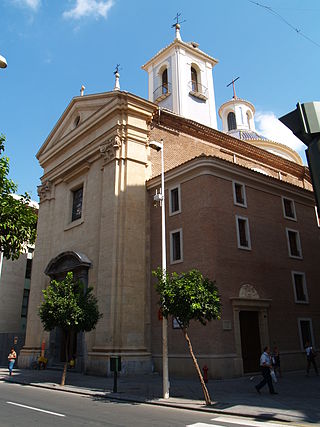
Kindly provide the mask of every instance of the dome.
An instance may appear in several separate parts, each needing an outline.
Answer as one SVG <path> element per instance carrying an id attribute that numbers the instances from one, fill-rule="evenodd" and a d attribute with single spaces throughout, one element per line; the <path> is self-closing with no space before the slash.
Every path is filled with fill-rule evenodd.
<path id="1" fill-rule="evenodd" d="M 298 153 L 287 145 L 270 140 L 256 132 L 254 120 L 255 108 L 251 103 L 243 99 L 235 97 L 231 100 L 224 103 L 219 109 L 219 115 L 222 120 L 223 132 L 233 137 L 251 144 L 263 149 L 271 153 L 303 166 L 302 160 Z"/>

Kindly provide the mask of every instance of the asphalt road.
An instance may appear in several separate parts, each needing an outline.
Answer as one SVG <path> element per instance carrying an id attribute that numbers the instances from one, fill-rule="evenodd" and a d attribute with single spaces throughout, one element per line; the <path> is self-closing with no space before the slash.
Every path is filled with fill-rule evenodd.
<path id="1" fill-rule="evenodd" d="M 13 427 L 42 426 L 49 427 L 54 426 L 65 427 L 79 426 L 146 427 L 208 427 L 223 427 L 252 426 L 257 427 L 262 426 L 275 427 L 275 424 L 217 416 L 211 413 L 207 414 L 199 412 L 149 405 L 110 401 L 102 399 L 51 390 L 40 389 L 32 387 L 15 384 L 0 383 L 0 427 Z"/>

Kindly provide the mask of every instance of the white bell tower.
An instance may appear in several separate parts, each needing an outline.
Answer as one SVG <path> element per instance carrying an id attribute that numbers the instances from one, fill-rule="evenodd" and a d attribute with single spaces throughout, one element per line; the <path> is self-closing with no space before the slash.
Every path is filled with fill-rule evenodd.
<path id="1" fill-rule="evenodd" d="M 160 107 L 168 109 L 179 115 L 211 127 L 217 129 L 217 122 L 214 89 L 212 70 L 218 61 L 200 50 L 197 43 L 193 42 L 183 42 L 180 35 L 180 25 L 178 22 L 175 26 L 175 40 L 169 45 L 161 50 L 141 68 L 148 72 L 149 80 L 149 100 L 158 104 Z"/>

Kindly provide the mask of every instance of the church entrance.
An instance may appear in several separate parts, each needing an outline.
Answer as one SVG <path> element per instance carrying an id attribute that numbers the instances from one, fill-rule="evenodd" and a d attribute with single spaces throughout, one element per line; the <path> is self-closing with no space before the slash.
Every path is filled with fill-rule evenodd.
<path id="1" fill-rule="evenodd" d="M 66 360 L 66 345 L 68 344 L 68 352 L 67 361 L 69 361 L 72 359 L 76 358 L 77 354 L 77 335 L 78 334 L 73 331 L 72 331 L 68 339 L 68 343 L 66 341 L 65 337 L 61 333 L 62 337 L 60 347 L 60 362 L 65 362 Z"/>
<path id="2" fill-rule="evenodd" d="M 244 373 L 255 372 L 259 370 L 259 364 L 261 349 L 260 337 L 259 324 L 259 311 L 240 311 L 239 314 L 240 326 L 241 344 L 243 364 L 243 369 Z"/>
<path id="3" fill-rule="evenodd" d="M 84 371 L 85 354 L 84 347 L 84 334 L 80 332 L 81 333 L 72 332 L 68 340 L 68 356 L 66 353 L 66 339 L 61 329 L 56 328 L 50 332 L 49 352 L 48 356 L 49 360 L 49 364 L 59 364 L 68 360 L 76 358 L 76 371 Z M 46 269 L 45 272 L 51 279 L 59 280 L 63 280 L 69 271 L 73 272 L 75 280 L 80 280 L 86 289 L 88 285 L 88 270 L 91 265 L 91 261 L 83 254 L 77 252 L 69 251 L 59 254 L 58 256 L 51 260 Z"/>

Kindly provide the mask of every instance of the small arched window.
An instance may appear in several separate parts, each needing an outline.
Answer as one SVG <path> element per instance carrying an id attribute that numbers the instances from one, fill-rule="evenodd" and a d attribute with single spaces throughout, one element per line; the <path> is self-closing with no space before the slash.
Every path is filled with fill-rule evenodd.
<path id="1" fill-rule="evenodd" d="M 251 116 L 249 111 L 248 110 L 246 114 L 247 118 L 248 128 L 251 129 L 250 122 L 250 120 Z"/>
<path id="2" fill-rule="evenodd" d="M 234 112 L 230 112 L 227 117 L 228 129 L 229 131 L 235 129 L 236 129 L 236 118 Z"/>
<path id="3" fill-rule="evenodd" d="M 193 67 L 191 67 L 191 81 L 192 91 L 197 92 L 198 92 L 198 77 L 196 69 Z"/>
<path id="4" fill-rule="evenodd" d="M 162 78 L 162 94 L 167 94 L 168 92 L 168 71 L 166 67 L 162 73 L 161 80 Z"/>

